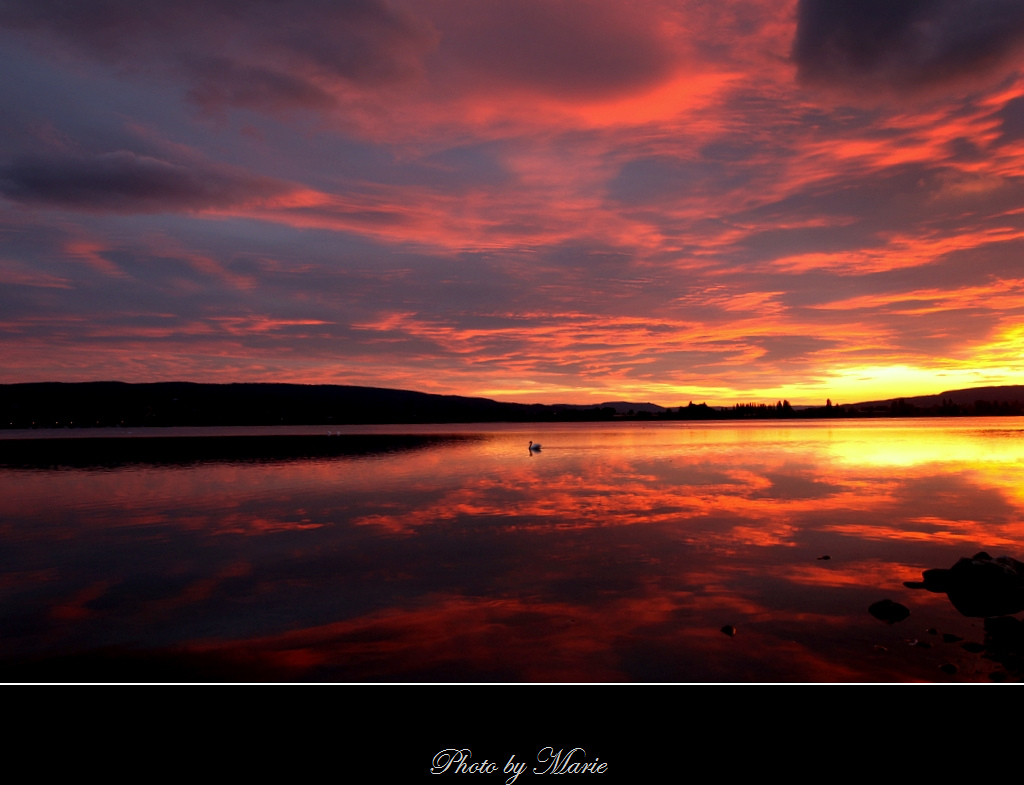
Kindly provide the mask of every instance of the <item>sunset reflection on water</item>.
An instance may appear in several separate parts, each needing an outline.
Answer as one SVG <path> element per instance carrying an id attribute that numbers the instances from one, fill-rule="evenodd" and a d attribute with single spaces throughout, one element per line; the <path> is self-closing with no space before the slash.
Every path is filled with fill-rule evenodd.
<path id="1" fill-rule="evenodd" d="M 1024 430 L 1015 418 L 914 421 L 502 426 L 440 426 L 418 429 L 459 437 L 351 455 L 258 462 L 226 460 L 39 468 L 6 460 L 0 471 L 3 548 L 0 588 L 1 652 L 7 680 L 285 680 L 421 682 L 794 681 L 961 681 L 1020 676 L 940 635 L 983 642 L 983 620 L 960 616 L 944 595 L 909 589 L 902 583 L 979 551 L 1023 557 Z M 887 626 L 867 613 L 868 605 L 887 597 L 911 608 L 907 620 Z M 538 454 L 527 451 L 528 439 L 544 442 Z"/>

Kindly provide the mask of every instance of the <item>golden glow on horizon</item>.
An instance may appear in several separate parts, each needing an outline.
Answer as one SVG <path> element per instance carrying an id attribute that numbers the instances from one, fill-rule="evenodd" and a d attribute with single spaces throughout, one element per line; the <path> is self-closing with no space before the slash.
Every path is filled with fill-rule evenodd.
<path id="1" fill-rule="evenodd" d="M 811 381 L 772 388 L 734 389 L 697 383 L 690 386 L 654 383 L 647 385 L 609 386 L 583 390 L 555 385 L 546 385 L 540 381 L 485 388 L 473 394 L 496 399 L 528 403 L 598 403 L 608 401 L 650 402 L 669 407 L 705 402 L 713 406 L 731 406 L 737 403 L 773 403 L 786 399 L 793 405 L 820 406 L 830 399 L 834 405 L 932 395 L 952 390 L 986 386 L 1014 385 L 1022 383 L 1020 374 L 1006 368 L 947 368 L 933 369 L 894 365 L 890 366 L 855 366 L 838 369 L 823 369 Z"/>

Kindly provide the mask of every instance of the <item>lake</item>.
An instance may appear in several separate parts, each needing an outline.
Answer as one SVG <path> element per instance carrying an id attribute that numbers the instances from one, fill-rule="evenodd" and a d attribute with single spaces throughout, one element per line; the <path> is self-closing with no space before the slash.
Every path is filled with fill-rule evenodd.
<path id="1" fill-rule="evenodd" d="M 194 429 L 6 432 L 0 440 L 0 680 L 11 681 L 676 682 L 848 682 L 1020 680 L 1020 651 L 994 641 L 984 619 L 960 614 L 946 595 L 903 586 L 931 568 L 945 568 L 978 552 L 1024 558 L 1024 423 L 1018 418 L 916 420 L 526 424 L 351 427 L 342 436 L 323 428 Z M 906 605 L 910 616 L 893 624 L 878 620 L 867 609 L 884 598 Z M 537 454 L 526 449 L 530 439 L 544 444 Z"/>

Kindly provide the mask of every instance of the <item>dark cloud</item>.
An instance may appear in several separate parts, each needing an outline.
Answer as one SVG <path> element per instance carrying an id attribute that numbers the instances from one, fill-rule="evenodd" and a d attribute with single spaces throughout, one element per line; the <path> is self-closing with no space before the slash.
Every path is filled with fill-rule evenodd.
<path id="1" fill-rule="evenodd" d="M 1002 141 L 1013 141 L 1024 138 L 1024 97 L 1009 100 L 998 114 L 1001 121 Z"/>
<path id="2" fill-rule="evenodd" d="M 754 173 L 730 162 L 705 158 L 693 160 L 679 160 L 666 157 L 652 156 L 632 160 L 624 164 L 618 173 L 608 184 L 610 198 L 625 205 L 641 205 L 664 204 L 666 200 L 677 200 L 704 193 L 718 193 L 747 185 Z"/>
<path id="3" fill-rule="evenodd" d="M 1009 53 L 1024 42 L 1024 5 L 1017 0 L 799 0 L 798 23 L 792 54 L 804 82 L 869 86 L 885 85 L 899 89 L 908 89 L 941 83 L 950 79 L 985 71 L 1002 62 Z"/>
<path id="4" fill-rule="evenodd" d="M 616 2 L 548 2 L 544 0 L 480 0 L 476 2 L 443 4 L 443 50 L 473 77 L 499 84 L 521 86 L 565 98 L 598 98 L 652 85 L 670 74 L 675 55 L 658 32 L 659 19 L 639 12 L 637 8 Z"/>
<path id="5" fill-rule="evenodd" d="M 814 354 L 827 351 L 836 348 L 838 341 L 811 336 L 797 335 L 780 335 L 778 336 L 756 336 L 750 341 L 765 350 L 765 354 L 759 359 L 763 362 L 779 362 L 783 363 L 792 362 L 802 363 L 810 361 Z"/>
<path id="6" fill-rule="evenodd" d="M 267 107 L 300 107 L 314 109 L 328 109 L 334 104 L 334 99 L 329 93 L 310 81 L 291 74 L 240 64 L 225 58 L 218 57 L 201 60 L 191 69 L 196 81 L 188 93 L 189 98 L 201 106 L 212 109 L 221 106 L 234 106 L 256 109 Z"/>
<path id="7" fill-rule="evenodd" d="M 49 46 L 55 38 L 64 49 L 132 72 L 147 71 L 184 76 L 190 97 L 204 105 L 232 105 L 261 109 L 297 107 L 322 108 L 333 100 L 322 84 L 339 78 L 351 84 L 374 86 L 406 80 L 420 71 L 420 58 L 436 44 L 436 34 L 426 22 L 384 0 L 306 0 L 298 4 L 269 0 L 95 0 L 86 4 L 65 0 L 0 0 L 0 26 L 32 34 Z"/>
<path id="8" fill-rule="evenodd" d="M 1020 186 L 1008 181 L 995 191 L 967 192 L 946 202 L 942 197 L 948 171 L 942 167 L 913 164 L 857 177 L 849 176 L 823 183 L 775 202 L 734 215 L 736 221 L 758 227 L 737 245 L 751 254 L 751 258 L 769 259 L 809 253 L 843 253 L 885 242 L 888 237 L 908 233 L 908 228 L 929 226 L 935 231 L 958 218 L 964 210 L 971 210 L 978 221 L 983 214 L 998 214 L 1007 200 L 1019 199 Z"/>
<path id="9" fill-rule="evenodd" d="M 101 212 L 130 213 L 151 213 L 233 206 L 285 191 L 287 186 L 269 179 L 255 177 L 224 167 L 188 167 L 125 151 L 120 151 L 87 157 L 24 158 L 0 168 L 0 194 L 18 202 Z"/>

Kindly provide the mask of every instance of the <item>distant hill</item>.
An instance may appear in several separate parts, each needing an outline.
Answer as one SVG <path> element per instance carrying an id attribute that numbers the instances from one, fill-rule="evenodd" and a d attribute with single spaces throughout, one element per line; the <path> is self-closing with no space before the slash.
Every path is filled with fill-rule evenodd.
<path id="1" fill-rule="evenodd" d="M 0 385 L 0 428 L 110 427 L 242 425 L 355 424 L 570 421 L 605 420 L 628 414 L 655 415 L 667 411 L 664 407 L 649 403 L 612 402 L 595 405 L 554 405 L 507 403 L 484 398 L 431 394 L 406 390 L 355 386 L 258 383 L 213 384 L 178 382 L 137 384 L 110 381 L 77 383 L 48 382 Z"/>
<path id="2" fill-rule="evenodd" d="M 668 408 L 652 403 L 634 403 L 617 401 L 590 405 L 566 404 L 555 404 L 551 408 L 570 410 L 584 410 L 612 408 L 618 414 L 626 414 L 630 411 L 639 412 L 648 412 L 654 414 L 665 412 Z"/>
<path id="3" fill-rule="evenodd" d="M 0 427 L 15 428 L 48 427 L 177 426 L 387 423 L 416 423 L 526 421 L 552 419 L 551 408 L 537 404 L 503 403 L 483 398 L 437 395 L 396 389 L 333 385 L 154 383 L 90 382 L 86 383 L 35 383 L 0 385 Z"/>
<path id="4" fill-rule="evenodd" d="M 876 401 L 863 402 L 850 405 L 856 407 L 890 406 L 894 401 L 901 401 L 906 404 L 923 408 L 940 405 L 945 401 L 962 406 L 971 406 L 978 401 L 1001 402 L 1024 402 L 1024 385 L 1008 385 L 971 388 L 948 391 L 933 395 L 906 397 L 897 397 Z"/>
<path id="5" fill-rule="evenodd" d="M 704 403 L 671 409 L 656 404 L 616 401 L 593 405 L 565 404 L 552 405 L 507 403 L 484 398 L 431 394 L 397 389 L 334 385 L 265 384 L 206 384 L 183 382 L 133 384 L 120 382 L 52 383 L 0 384 L 0 428 L 113 427 L 247 425 L 309 425 L 588 421 L 610 420 L 616 418 L 691 420 L 717 419 L 874 417 L 1024 415 L 1024 386 L 983 387 L 949 391 L 934 395 L 895 398 L 829 407 L 791 407 L 787 404 L 746 404 L 729 407 L 708 407 Z"/>

